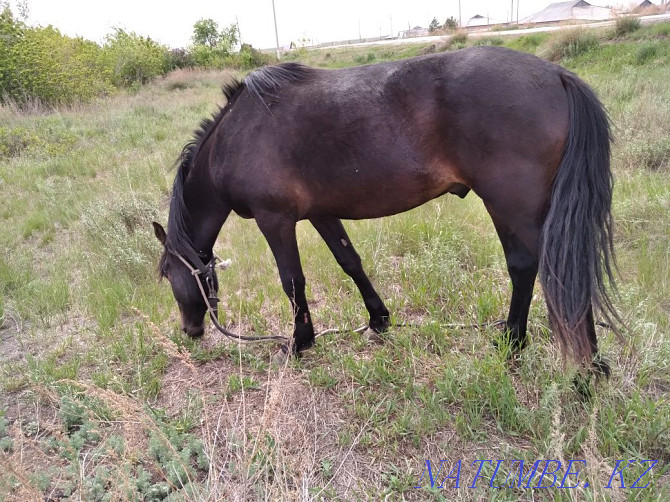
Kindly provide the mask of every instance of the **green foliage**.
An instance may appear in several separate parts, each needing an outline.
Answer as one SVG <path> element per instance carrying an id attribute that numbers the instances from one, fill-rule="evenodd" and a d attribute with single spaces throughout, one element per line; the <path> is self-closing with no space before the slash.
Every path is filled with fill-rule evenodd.
<path id="1" fill-rule="evenodd" d="M 6 418 L 4 409 L 0 413 L 0 451 L 5 452 L 10 452 L 13 447 L 13 442 L 9 434 L 8 428 L 9 426 L 9 422 Z"/>
<path id="2" fill-rule="evenodd" d="M 191 50 L 192 60 L 194 66 L 205 68 L 222 68 L 230 65 L 231 62 L 230 57 L 239 39 L 237 27 L 234 23 L 219 31 L 218 24 L 211 19 L 202 19 L 195 23 L 193 38 L 194 45 Z M 247 63 L 252 59 L 248 56 L 254 55 L 247 49 L 246 59 Z"/>
<path id="3" fill-rule="evenodd" d="M 615 27 L 614 32 L 616 37 L 621 37 L 636 31 L 641 27 L 641 23 L 639 17 L 625 16 L 616 19 Z"/>
<path id="4" fill-rule="evenodd" d="M 600 43 L 596 34 L 592 31 L 579 28 L 563 31 L 549 39 L 548 43 L 538 51 L 538 55 L 550 61 L 557 61 L 561 59 L 574 57 L 587 52 L 599 46 Z"/>
<path id="5" fill-rule="evenodd" d="M 636 52 L 635 56 L 636 60 L 636 64 L 641 65 L 646 63 L 656 57 L 659 51 L 658 49 L 658 45 L 651 43 L 645 43 L 640 45 Z"/>
<path id="6" fill-rule="evenodd" d="M 194 24 L 193 47 L 189 49 L 169 49 L 149 38 L 118 28 L 108 35 L 103 46 L 83 39 L 65 36 L 53 27 L 29 27 L 15 17 L 7 5 L 0 2 L 0 102 L 12 102 L 23 108 L 34 102 L 54 106 L 90 101 L 97 97 L 108 95 L 121 88 L 140 86 L 175 69 L 197 67 L 220 69 L 226 67 L 250 69 L 269 63 L 271 58 L 245 43 L 237 54 L 233 51 L 239 40 L 238 27 L 233 24 L 221 30 L 212 19 L 203 19 Z M 9 138 L 4 130 L 0 142 L 0 157 L 17 156 L 25 146 L 21 136 Z"/>
<path id="7" fill-rule="evenodd" d="M 150 433 L 149 442 L 149 453 L 152 458 L 157 461 L 163 473 L 171 486 L 181 489 L 197 476 L 197 471 L 206 471 L 209 466 L 209 461 L 205 452 L 203 442 L 191 434 L 180 432 L 170 424 L 164 426 L 163 430 Z"/>
<path id="8" fill-rule="evenodd" d="M 233 55 L 228 60 L 231 66 L 241 69 L 250 69 L 269 64 L 273 61 L 273 57 L 256 49 L 249 44 L 244 43 L 241 47 L 239 53 Z"/>
<path id="9" fill-rule="evenodd" d="M 191 52 L 187 50 L 182 48 L 169 50 L 166 56 L 167 62 L 167 66 L 170 71 L 177 69 L 189 68 L 194 66 L 194 61 Z"/>
<path id="10" fill-rule="evenodd" d="M 98 45 L 80 38 L 73 38 L 62 35 L 58 30 L 50 26 L 45 28 L 29 28 L 12 18 L 10 10 L 6 8 L 0 17 L 0 91 L 3 101 L 10 99 L 20 104 L 35 99 L 50 105 L 68 104 L 80 101 L 87 101 L 96 96 L 110 92 L 112 88 L 110 83 L 105 81 L 101 57 L 102 51 Z"/>
<path id="11" fill-rule="evenodd" d="M 0 98 L 4 101 L 12 101 L 20 106 L 35 100 L 51 106 L 90 101 L 96 97 L 112 93 L 117 88 L 144 83 L 176 66 L 175 58 L 170 59 L 166 48 L 147 38 L 118 29 L 108 36 L 104 46 L 79 38 L 74 38 L 63 35 L 52 26 L 29 28 L 15 18 L 6 6 L 0 15 Z"/>
<path id="12" fill-rule="evenodd" d="M 468 38 L 468 34 L 466 31 L 462 30 L 458 31 L 452 35 L 450 41 L 454 44 L 464 44 L 466 43 Z"/>
<path id="13" fill-rule="evenodd" d="M 457 20 L 452 16 L 450 16 L 445 22 L 443 25 L 443 29 L 453 31 L 458 29 L 459 25 Z"/>
<path id="14" fill-rule="evenodd" d="M 433 33 L 434 32 L 437 30 L 441 29 L 442 26 L 439 23 L 436 17 L 434 17 L 431 21 L 428 28 L 429 32 Z"/>
<path id="15" fill-rule="evenodd" d="M 505 45 L 510 48 L 515 50 L 527 52 L 534 54 L 539 46 L 540 46 L 546 41 L 549 36 L 547 33 L 535 33 L 533 34 L 523 35 L 507 41 Z"/>
<path id="16" fill-rule="evenodd" d="M 201 45 L 211 48 L 213 48 L 217 46 L 219 38 L 218 27 L 218 23 L 211 19 L 201 19 L 194 23 L 192 40 L 195 46 Z"/>
<path id="17" fill-rule="evenodd" d="M 114 33 L 107 36 L 104 51 L 112 84 L 118 87 L 123 87 L 147 83 L 154 78 L 165 73 L 169 70 L 168 49 L 149 38 L 117 28 Z"/>
<path id="18" fill-rule="evenodd" d="M 476 40 L 473 44 L 475 46 L 500 46 L 504 44 L 504 40 L 500 37 L 484 37 Z"/>

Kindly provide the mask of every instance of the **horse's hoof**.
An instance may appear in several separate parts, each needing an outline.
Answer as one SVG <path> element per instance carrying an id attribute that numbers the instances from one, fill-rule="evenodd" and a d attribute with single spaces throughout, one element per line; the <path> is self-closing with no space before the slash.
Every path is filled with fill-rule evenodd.
<path id="1" fill-rule="evenodd" d="M 383 344 L 384 340 L 380 334 L 375 330 L 371 328 L 367 328 L 365 332 L 364 331 L 363 336 L 367 341 L 368 343 L 375 344 Z"/>
<path id="2" fill-rule="evenodd" d="M 527 345 L 527 340 L 514 337 L 512 337 L 507 333 L 503 333 L 496 339 L 494 339 L 492 343 L 495 349 L 503 355 L 505 359 L 509 360 L 514 358 L 516 355 L 520 354 Z"/>
<path id="3" fill-rule="evenodd" d="M 271 359 L 271 365 L 274 367 L 282 367 L 286 366 L 291 357 L 288 350 L 285 346 L 281 346 L 273 355 Z"/>

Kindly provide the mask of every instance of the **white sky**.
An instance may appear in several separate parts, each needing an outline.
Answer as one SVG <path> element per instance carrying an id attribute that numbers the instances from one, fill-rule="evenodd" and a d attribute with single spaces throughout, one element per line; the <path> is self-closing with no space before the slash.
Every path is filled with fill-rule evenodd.
<path id="1" fill-rule="evenodd" d="M 153 39 L 172 47 L 184 47 L 190 45 L 193 23 L 202 18 L 213 18 L 222 28 L 238 20 L 243 41 L 259 48 L 275 47 L 272 0 L 110 0 L 27 0 L 29 11 L 28 23 L 32 25 L 53 25 L 65 34 L 102 42 L 106 34 L 111 32 L 113 27 L 119 27 Z M 450 16 L 458 17 L 459 0 L 341 0 L 326 2 L 315 0 L 275 0 L 280 46 L 303 38 L 312 39 L 315 43 L 358 38 L 360 32 L 364 38 L 385 35 L 418 25 L 426 28 L 434 15 L 441 23 Z M 502 21 L 509 19 L 511 0 L 461 0 L 463 25 L 473 15 L 478 14 Z M 517 1 L 519 1 L 519 19 L 541 10 L 554 0 L 515 0 L 513 18 L 516 19 Z M 14 12 L 18 13 L 17 0 L 9 0 Z M 604 5 L 604 0 L 589 2 Z"/>

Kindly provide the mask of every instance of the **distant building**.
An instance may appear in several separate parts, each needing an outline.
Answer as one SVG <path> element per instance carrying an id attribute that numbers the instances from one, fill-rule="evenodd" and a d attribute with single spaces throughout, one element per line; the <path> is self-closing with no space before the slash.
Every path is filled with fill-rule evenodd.
<path id="1" fill-rule="evenodd" d="M 612 9 L 604 7 L 594 6 L 583 0 L 573 0 L 564 2 L 552 3 L 543 10 L 524 19 L 520 20 L 520 24 L 554 24 L 569 21 L 597 21 L 610 19 L 613 15 Z"/>
<path id="2" fill-rule="evenodd" d="M 400 31 L 398 34 L 398 38 L 407 38 L 427 36 L 429 35 L 429 31 L 427 28 L 423 28 L 419 26 L 415 26 L 414 28 L 406 30 Z"/>
<path id="3" fill-rule="evenodd" d="M 480 28 L 489 28 L 495 26 L 501 26 L 507 24 L 503 22 L 493 19 L 487 16 L 483 16 L 478 14 L 469 19 L 466 24 L 465 28 L 469 30 L 473 29 L 474 30 Z"/>
<path id="4" fill-rule="evenodd" d="M 640 3 L 636 5 L 633 6 L 630 10 L 630 12 L 638 14 L 640 14 L 644 13 L 644 12 L 654 8 L 657 7 L 654 3 L 649 0 L 645 0 Z"/>

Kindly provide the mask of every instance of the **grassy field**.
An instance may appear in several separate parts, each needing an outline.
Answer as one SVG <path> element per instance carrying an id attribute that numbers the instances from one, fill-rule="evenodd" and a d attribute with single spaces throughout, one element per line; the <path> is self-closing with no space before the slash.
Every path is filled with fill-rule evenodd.
<path id="1" fill-rule="evenodd" d="M 542 295 L 537 291 L 531 308 L 529 348 L 508 363 L 491 346 L 497 331 L 441 327 L 505 318 L 511 290 L 501 248 L 483 204 L 475 197 L 444 197 L 400 216 L 345 224 L 365 266 L 397 322 L 421 322 L 421 328 L 394 328 L 383 345 L 371 345 L 354 332 L 326 335 L 300 360 L 278 370 L 268 366 L 274 345 L 234 345 L 211 329 L 197 343 L 180 334 L 177 309 L 168 285 L 157 281 L 156 265 L 160 252 L 149 222 L 166 220 L 173 161 L 201 119 L 216 110 L 224 73 L 178 73 L 137 92 L 88 105 L 54 111 L 0 109 L 0 500 L 501 500 L 669 500 L 670 489 L 670 23 L 621 34 L 573 31 L 570 35 L 536 35 L 487 41 L 555 59 L 593 84 L 610 112 L 616 138 L 614 149 L 616 246 L 620 271 L 618 307 L 630 327 L 625 347 L 607 330 L 599 327 L 601 347 L 614 366 L 611 380 L 599 383 L 591 400 L 582 400 L 573 388 L 574 369 L 563 364 L 550 336 Z M 269 249 L 253 222 L 231 216 L 221 232 L 215 251 L 234 265 L 221 275 L 221 321 L 240 332 L 290 334 L 292 318 Z M 357 291 L 309 224 L 300 223 L 299 239 L 313 317 L 318 329 L 359 327 L 367 317 Z M 471 45 L 472 40 L 443 45 L 298 52 L 293 57 L 324 68 L 362 64 Z M 550 474 L 538 482 L 539 473 L 556 469 L 542 461 L 529 488 L 518 488 L 518 461 L 532 464 L 543 458 L 562 462 L 552 489 Z M 584 473 L 563 478 L 570 459 L 585 460 L 571 467 Z M 659 460 L 636 486 L 630 488 L 648 466 L 642 460 Z M 430 460 L 436 484 L 431 488 L 425 460 Z M 621 477 L 612 474 L 634 458 Z M 504 485 L 507 474 L 516 487 L 488 488 Z M 470 488 L 481 463 L 477 488 Z"/>

